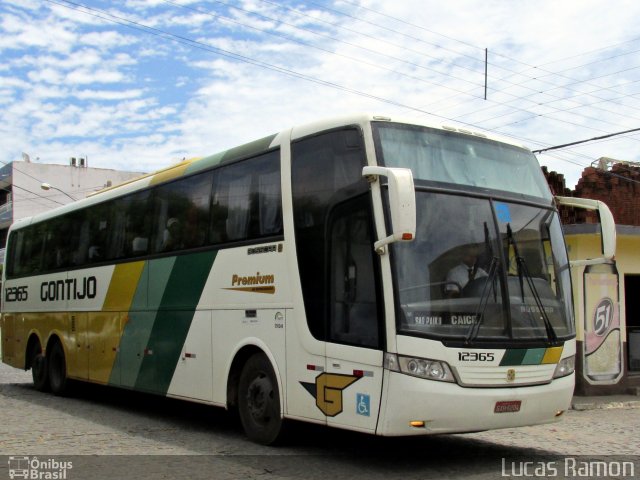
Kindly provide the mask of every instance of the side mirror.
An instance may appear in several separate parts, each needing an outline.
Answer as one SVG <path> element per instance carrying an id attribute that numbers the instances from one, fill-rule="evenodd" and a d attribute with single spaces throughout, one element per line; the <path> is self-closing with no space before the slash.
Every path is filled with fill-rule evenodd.
<path id="1" fill-rule="evenodd" d="M 592 265 L 610 262 L 615 257 L 616 241 L 616 230 L 614 218 L 609 208 L 604 202 L 597 200 L 580 198 L 556 196 L 557 204 L 565 206 L 597 211 L 600 219 L 602 246 L 603 257 L 592 259 L 570 261 L 572 266 Z"/>
<path id="2" fill-rule="evenodd" d="M 392 226 L 392 234 L 374 243 L 374 249 L 381 255 L 384 251 L 384 246 L 397 241 L 410 241 L 414 239 L 416 228 L 416 211 L 415 192 L 412 172 L 410 169 L 400 168 L 391 168 L 376 166 L 364 166 L 362 173 L 370 182 L 376 181 L 379 176 L 386 176 L 388 180 L 390 211 Z"/>

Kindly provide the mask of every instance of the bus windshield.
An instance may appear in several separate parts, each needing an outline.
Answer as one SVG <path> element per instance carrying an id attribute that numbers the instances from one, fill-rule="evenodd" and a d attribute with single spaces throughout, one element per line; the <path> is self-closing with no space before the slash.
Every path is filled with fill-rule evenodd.
<path id="1" fill-rule="evenodd" d="M 574 335 L 571 309 L 571 291 L 568 261 L 557 214 L 550 209 L 496 200 L 418 190 L 416 194 L 417 212 L 416 239 L 412 242 L 392 244 L 392 250 L 395 281 L 397 288 L 398 332 L 405 334 L 459 340 L 467 343 L 521 341 L 549 344 L 561 339 L 566 340 Z"/>
<path id="2" fill-rule="evenodd" d="M 395 123 L 373 122 L 373 130 L 379 156 L 383 157 L 385 166 L 411 168 L 415 180 L 426 180 L 486 189 L 501 190 L 551 200 L 551 193 L 540 171 L 540 167 L 533 153 L 523 148 L 472 135 L 405 124 Z"/>

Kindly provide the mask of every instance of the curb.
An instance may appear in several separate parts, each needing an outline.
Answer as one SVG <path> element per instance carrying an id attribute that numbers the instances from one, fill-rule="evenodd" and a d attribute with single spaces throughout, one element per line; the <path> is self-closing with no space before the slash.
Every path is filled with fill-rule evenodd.
<path id="1" fill-rule="evenodd" d="M 640 400 L 616 401 L 595 401 L 586 399 L 584 400 L 573 400 L 571 406 L 571 410 L 580 411 L 597 410 L 620 409 L 631 409 L 640 408 Z"/>

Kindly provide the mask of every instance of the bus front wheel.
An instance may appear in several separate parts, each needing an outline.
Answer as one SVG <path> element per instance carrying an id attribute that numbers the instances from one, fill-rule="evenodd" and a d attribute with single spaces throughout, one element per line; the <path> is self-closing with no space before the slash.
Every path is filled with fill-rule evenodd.
<path id="1" fill-rule="evenodd" d="M 56 395 L 62 395 L 66 392 L 67 386 L 67 379 L 66 362 L 63 347 L 59 342 L 55 342 L 51 348 L 47 359 L 48 367 L 49 384 L 52 392 Z"/>
<path id="2" fill-rule="evenodd" d="M 268 445 L 275 443 L 279 438 L 282 432 L 283 421 L 281 416 L 278 384 L 272 367 L 267 357 L 260 352 L 250 357 L 244 366 L 239 380 L 238 401 L 240 419 L 246 434 L 251 440 L 261 444 Z"/>

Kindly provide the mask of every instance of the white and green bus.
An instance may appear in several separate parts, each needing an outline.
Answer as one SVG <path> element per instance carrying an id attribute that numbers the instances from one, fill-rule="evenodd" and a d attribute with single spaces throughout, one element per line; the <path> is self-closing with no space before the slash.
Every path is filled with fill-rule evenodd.
<path id="1" fill-rule="evenodd" d="M 4 363 L 31 371 L 36 389 L 63 394 L 71 379 L 148 392 L 237 410 L 248 437 L 265 445 L 278 440 L 285 419 L 294 419 L 386 436 L 463 432 L 554 422 L 569 406 L 574 386 L 575 335 L 569 264 L 556 204 L 534 155 L 524 147 L 472 131 L 369 116 L 351 116 L 297 127 L 212 156 L 191 160 L 14 224 L 9 232 L 3 276 L 2 353 Z M 615 234 L 610 213 L 600 202 L 561 199 L 566 203 L 600 210 L 604 258 L 587 261 L 594 264 L 612 257 Z"/>

